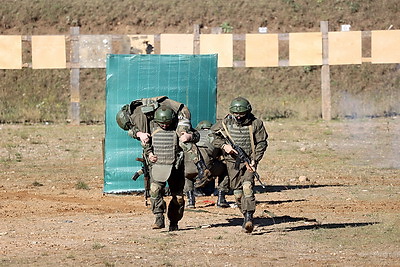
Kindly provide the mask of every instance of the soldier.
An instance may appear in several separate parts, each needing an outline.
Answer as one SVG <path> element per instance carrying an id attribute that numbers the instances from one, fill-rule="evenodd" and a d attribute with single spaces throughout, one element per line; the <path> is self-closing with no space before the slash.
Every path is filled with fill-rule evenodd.
<path id="1" fill-rule="evenodd" d="M 143 147 L 147 146 L 150 139 L 150 123 L 154 118 L 155 111 L 162 105 L 166 106 L 172 109 L 177 116 L 177 121 L 178 121 L 176 130 L 179 137 L 179 146 L 184 150 L 185 154 L 195 165 L 199 174 L 198 179 L 202 179 L 210 174 L 195 144 L 199 140 L 199 136 L 197 132 L 192 130 L 191 121 L 190 122 L 191 116 L 189 109 L 182 103 L 172 100 L 165 96 L 158 96 L 160 97 L 144 98 L 132 101 L 131 103 L 123 106 L 117 114 L 116 119 L 119 126 L 124 130 L 128 131 L 128 135 L 135 139 L 140 140 Z"/>
<path id="2" fill-rule="evenodd" d="M 258 164 L 262 158 L 268 146 L 268 135 L 261 120 L 256 118 L 251 112 L 252 108 L 248 100 L 241 97 L 239 97 L 232 100 L 229 110 L 230 112 L 223 120 L 214 125 L 211 129 L 214 134 L 214 138 L 213 145 L 222 150 L 228 172 L 229 187 L 234 190 L 235 201 L 244 217 L 244 221 L 242 226 L 243 232 L 250 233 L 254 230 L 253 217 L 255 211 L 256 205 L 255 197 L 253 189 L 254 185 L 254 174 Z M 247 164 L 238 157 L 238 153 L 227 141 L 228 138 L 233 141 L 235 145 L 241 147 L 251 160 L 251 164 Z"/>
<path id="3" fill-rule="evenodd" d="M 185 186 L 184 191 L 187 197 L 187 207 L 191 208 L 195 208 L 195 189 L 200 189 L 216 179 L 218 183 L 218 192 L 217 207 L 225 208 L 230 206 L 226 200 L 225 195 L 229 191 L 226 177 L 227 177 L 226 167 L 220 158 L 222 154 L 220 149 L 216 149 L 212 144 L 213 137 L 210 129 L 213 124 L 209 121 L 206 120 L 199 122 L 195 129 L 200 133 L 200 140 L 196 144 L 200 151 L 207 167 L 211 173 L 207 179 L 198 180 L 194 184 L 193 178 L 197 176 L 193 163 L 185 159 Z"/>
<path id="4" fill-rule="evenodd" d="M 149 145 L 145 147 L 144 153 L 150 163 L 150 193 L 151 207 L 152 211 L 155 216 L 155 222 L 152 227 L 154 229 L 160 229 L 165 227 L 165 221 L 164 214 L 166 211 L 166 203 L 163 198 L 165 190 L 166 184 L 168 182 L 169 187 L 172 198 L 168 206 L 167 216 L 170 222 L 169 227 L 169 231 L 174 231 L 178 230 L 178 222 L 182 219 L 184 211 L 184 199 L 183 195 L 184 177 L 183 151 L 179 144 L 179 137 L 176 131 L 178 122 L 174 111 L 170 108 L 166 106 L 161 106 L 155 111 L 154 120 L 150 122 L 149 127 L 150 139 L 148 142 Z"/>

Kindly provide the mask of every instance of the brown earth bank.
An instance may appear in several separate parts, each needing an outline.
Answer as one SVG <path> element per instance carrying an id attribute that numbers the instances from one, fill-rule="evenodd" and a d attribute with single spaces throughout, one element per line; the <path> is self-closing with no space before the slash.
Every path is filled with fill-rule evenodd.
<path id="1" fill-rule="evenodd" d="M 265 123 L 270 136 L 270 145 L 259 169 L 262 181 L 268 185 L 265 189 L 256 183 L 257 209 L 255 215 L 255 231 L 251 234 L 241 233 L 242 219 L 231 195 L 226 196 L 232 207 L 224 209 L 215 207 L 216 196 L 197 197 L 196 209 L 186 209 L 178 231 L 152 230 L 153 216 L 139 192 L 123 195 L 103 194 L 102 141 L 104 134 L 104 125 L 92 125 L 72 126 L 59 124 L 55 125 L 0 125 L 0 172 L 1 176 L 0 195 L 0 266 L 244 266 L 311 266 L 400 266 L 400 164 L 400 118 L 393 117 L 383 119 L 351 120 L 324 122 L 319 121 L 305 122 L 283 120 Z"/>

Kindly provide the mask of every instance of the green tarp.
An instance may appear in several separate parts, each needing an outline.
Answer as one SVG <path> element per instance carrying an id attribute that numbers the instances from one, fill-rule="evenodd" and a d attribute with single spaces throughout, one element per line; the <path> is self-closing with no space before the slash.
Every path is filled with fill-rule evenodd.
<path id="1" fill-rule="evenodd" d="M 131 180 L 132 175 L 141 168 L 141 164 L 135 160 L 141 156 L 142 151 L 140 142 L 128 136 L 126 131 L 122 130 L 116 122 L 116 115 L 122 106 L 136 99 L 152 97 L 165 95 L 172 99 L 186 104 L 192 113 L 192 124 L 194 128 L 200 120 L 209 120 L 214 123 L 216 119 L 217 58 L 217 54 L 207 55 L 116 55 L 112 54 L 107 56 L 106 73 L 106 103 L 105 126 L 104 161 L 104 193 L 120 193 L 144 190 L 143 176 L 136 181 Z"/>

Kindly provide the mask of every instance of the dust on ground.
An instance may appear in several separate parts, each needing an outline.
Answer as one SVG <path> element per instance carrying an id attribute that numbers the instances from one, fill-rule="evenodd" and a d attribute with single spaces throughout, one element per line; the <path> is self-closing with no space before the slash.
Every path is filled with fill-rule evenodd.
<path id="1" fill-rule="evenodd" d="M 288 266 L 400 266 L 400 118 L 377 118 L 326 122 L 316 121 L 302 122 L 284 120 L 265 123 L 270 136 L 270 145 L 259 169 L 260 176 L 267 187 L 263 188 L 256 182 L 257 209 L 255 215 L 255 231 L 250 235 L 241 232 L 242 217 L 236 207 L 223 209 L 215 207 L 216 196 L 197 197 L 196 209 L 187 209 L 177 232 L 150 229 L 154 219 L 141 194 L 120 195 L 103 194 L 102 139 L 104 135 L 104 125 L 0 125 L 0 200 L 0 266 L 127 266 Z M 233 205 L 233 195 L 228 195 L 227 200 Z"/>

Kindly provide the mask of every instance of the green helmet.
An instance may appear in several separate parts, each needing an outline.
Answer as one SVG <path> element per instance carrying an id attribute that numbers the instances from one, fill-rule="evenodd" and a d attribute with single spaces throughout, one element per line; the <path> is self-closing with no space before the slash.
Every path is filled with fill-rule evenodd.
<path id="1" fill-rule="evenodd" d="M 251 112 L 252 108 L 249 101 L 246 99 L 242 97 L 238 97 L 234 99 L 233 99 L 230 105 L 229 111 L 231 112 L 229 113 L 247 113 Z"/>
<path id="2" fill-rule="evenodd" d="M 212 123 L 211 122 L 207 120 L 202 120 L 204 121 L 200 121 L 197 125 L 196 128 L 197 130 L 206 129 L 210 129 L 212 127 Z"/>
<path id="3" fill-rule="evenodd" d="M 125 105 L 119 110 L 116 116 L 116 120 L 119 127 L 126 131 L 130 129 L 132 126 L 130 119 L 129 110 L 129 105 Z"/>
<path id="4" fill-rule="evenodd" d="M 154 117 L 154 121 L 160 124 L 165 124 L 169 125 L 172 124 L 175 119 L 176 116 L 174 111 L 170 108 L 165 106 L 160 106 L 155 112 Z"/>

